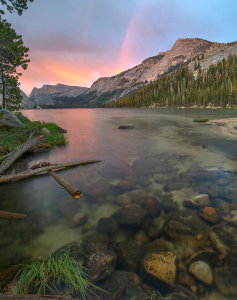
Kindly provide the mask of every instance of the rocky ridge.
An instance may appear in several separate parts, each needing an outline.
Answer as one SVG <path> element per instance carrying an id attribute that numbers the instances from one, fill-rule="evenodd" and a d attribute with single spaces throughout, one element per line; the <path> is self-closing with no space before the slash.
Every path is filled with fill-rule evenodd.
<path id="1" fill-rule="evenodd" d="M 44 85 L 40 88 L 34 88 L 31 93 L 29 97 L 30 100 L 39 105 L 59 105 L 72 98 L 74 98 L 82 95 L 89 89 L 85 87 L 75 86 L 70 86 L 62 84 L 58 84 L 56 85 Z"/>
<path id="2" fill-rule="evenodd" d="M 117 75 L 110 77 L 106 77 L 100 78 L 94 82 L 90 88 L 76 87 L 72 87 L 60 84 L 55 86 L 45 85 L 39 89 L 34 88 L 29 98 L 40 105 L 47 106 L 69 107 L 98 106 L 102 105 L 106 102 L 117 99 L 126 95 L 132 91 L 155 80 L 160 77 L 171 72 L 184 64 L 188 64 L 190 69 L 195 73 L 195 63 L 198 61 L 203 68 L 208 68 L 211 64 L 216 63 L 231 54 L 237 53 L 237 42 L 227 44 L 223 43 L 211 42 L 203 39 L 195 38 L 186 38 L 177 40 L 171 49 L 165 52 L 161 52 L 157 55 L 146 59 L 140 64 L 128 70 L 122 72 Z"/>

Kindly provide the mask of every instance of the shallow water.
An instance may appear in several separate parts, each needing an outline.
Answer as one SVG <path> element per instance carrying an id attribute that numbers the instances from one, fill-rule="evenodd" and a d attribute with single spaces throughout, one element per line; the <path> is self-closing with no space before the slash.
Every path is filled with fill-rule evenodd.
<path id="1" fill-rule="evenodd" d="M 133 203 L 141 204 L 143 200 L 149 197 L 153 197 L 163 202 L 167 193 L 178 205 L 174 210 L 183 209 L 183 200 L 211 189 L 229 191 L 232 204 L 237 204 L 236 175 L 232 172 L 237 169 L 237 140 L 223 136 L 218 128 L 192 122 L 196 117 L 215 119 L 226 117 L 236 117 L 237 111 L 227 109 L 209 110 L 187 109 L 160 110 L 124 109 L 65 109 L 63 110 L 31 110 L 22 112 L 32 120 L 49 121 L 54 122 L 68 131 L 66 135 L 68 142 L 66 146 L 55 148 L 48 152 L 28 156 L 18 161 L 11 172 L 18 172 L 29 167 L 38 161 L 49 161 L 53 163 L 72 161 L 95 160 L 102 160 L 98 164 L 70 169 L 59 172 L 64 178 L 79 188 L 83 193 L 83 197 L 78 201 L 73 200 L 50 176 L 41 176 L 24 180 L 19 182 L 0 186 L 0 210 L 19 212 L 28 214 L 28 219 L 21 221 L 12 221 L 0 220 L 0 269 L 4 269 L 10 265 L 25 261 L 43 255 L 47 255 L 70 242 L 80 242 L 87 231 L 94 230 L 99 219 L 103 217 L 109 217 L 125 203 L 119 202 L 122 194 L 130 193 Z M 87 224 L 74 228 L 69 225 L 74 215 L 79 212 L 88 214 L 89 218 Z M 119 130 L 117 126 L 126 124 L 133 125 L 134 130 Z M 202 172 L 214 172 L 216 176 L 201 178 Z M 176 246 L 173 240 L 177 254 L 181 251 L 183 246 Z M 129 183 L 129 188 L 124 188 L 124 181 Z M 126 239 L 135 238 L 130 236 L 129 229 Z M 233 242 L 231 246 L 237 249 L 237 243 Z M 146 235 L 145 228 L 138 229 Z M 169 212 L 163 216 L 169 218 Z M 227 228 L 235 226 L 227 224 Z M 225 179 L 224 184 L 219 179 Z M 237 240 L 237 234 L 232 240 Z M 149 242 L 153 239 L 149 236 Z M 236 231 L 230 233 L 235 235 Z"/>

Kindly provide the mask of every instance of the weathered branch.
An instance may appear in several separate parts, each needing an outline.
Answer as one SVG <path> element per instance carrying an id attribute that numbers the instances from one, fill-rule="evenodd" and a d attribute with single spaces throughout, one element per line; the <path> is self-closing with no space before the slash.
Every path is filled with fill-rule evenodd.
<path id="1" fill-rule="evenodd" d="M 48 174 L 52 176 L 68 193 L 72 195 L 74 199 L 79 199 L 82 195 L 82 193 L 75 187 L 71 184 L 65 180 L 60 176 L 54 172 L 53 171 L 49 171 Z"/>
<path id="2" fill-rule="evenodd" d="M 101 161 L 87 161 L 83 162 L 71 162 L 60 164 L 53 164 L 53 165 L 35 169 L 36 170 L 30 170 L 22 172 L 17 174 L 9 175 L 4 175 L 0 176 L 0 183 L 4 183 L 12 181 L 15 181 L 31 177 L 40 173 L 46 172 L 54 170 L 58 170 L 64 169 L 70 167 L 80 166 L 87 165 L 100 162 Z"/>
<path id="3" fill-rule="evenodd" d="M 45 137 L 41 136 L 38 136 L 31 139 L 30 139 L 21 145 L 15 150 L 7 157 L 5 159 L 1 164 L 0 167 L 0 174 L 2 174 L 20 157 L 26 152 L 39 143 Z"/>
<path id="4" fill-rule="evenodd" d="M 15 213 L 3 211 L 0 211 L 0 218 L 3 219 L 24 219 L 28 216 L 25 214 Z"/>

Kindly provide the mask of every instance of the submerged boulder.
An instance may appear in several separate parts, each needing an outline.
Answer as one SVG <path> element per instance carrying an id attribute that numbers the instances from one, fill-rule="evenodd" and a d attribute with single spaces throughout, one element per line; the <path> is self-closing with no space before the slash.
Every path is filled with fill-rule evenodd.
<path id="1" fill-rule="evenodd" d="M 115 250 L 118 256 L 118 265 L 120 269 L 131 271 L 136 270 L 143 253 L 143 249 L 136 242 L 132 241 L 123 241 L 119 243 L 118 243 L 116 248 Z"/>
<path id="2" fill-rule="evenodd" d="M 193 197 L 189 200 L 185 200 L 184 202 L 184 206 L 190 208 L 195 208 L 205 206 L 207 206 L 211 204 L 209 197 L 207 194 L 199 194 L 201 195 L 197 195 Z"/>
<path id="3" fill-rule="evenodd" d="M 130 125 L 121 125 L 117 128 L 120 129 L 124 130 L 129 129 L 134 129 L 134 126 Z"/>
<path id="4" fill-rule="evenodd" d="M 109 278 L 99 283 L 99 287 L 109 292 L 108 294 L 102 293 L 100 298 L 99 299 L 108 300 L 114 299 L 115 300 L 121 300 L 136 299 L 145 299 L 147 298 L 149 294 L 145 291 L 144 286 L 139 277 L 136 273 L 132 272 L 124 271 L 120 271 L 116 270 Z M 96 296 L 95 300 L 96 299 L 98 299 Z M 98 294 L 97 290 L 96 293 Z"/>
<path id="5" fill-rule="evenodd" d="M 197 250 L 201 247 L 206 247 L 208 243 L 208 225 L 203 221 L 199 217 L 196 210 L 182 210 L 177 212 L 173 212 L 169 217 L 164 228 L 165 232 L 170 238 L 176 244 L 185 249 L 189 248 L 193 249 L 193 251 Z"/>
<path id="6" fill-rule="evenodd" d="M 211 224 L 215 224 L 219 222 L 220 220 L 219 215 L 217 213 L 216 209 L 210 206 L 207 206 L 203 208 L 200 213 L 200 217 L 204 219 L 206 221 Z"/>
<path id="7" fill-rule="evenodd" d="M 80 212 L 76 214 L 72 219 L 72 220 L 69 221 L 69 227 L 74 228 L 74 227 L 78 227 L 85 224 L 88 220 L 88 215 L 83 214 L 83 213 Z"/>
<path id="8" fill-rule="evenodd" d="M 137 226 L 141 224 L 145 220 L 146 214 L 145 210 L 140 207 L 141 206 L 131 205 L 126 205 L 115 213 L 114 218 L 116 219 L 118 224 L 130 226 Z"/>
<path id="9" fill-rule="evenodd" d="M 117 257 L 115 253 L 111 250 L 95 250 L 97 251 L 91 253 L 88 255 L 86 263 L 87 273 L 92 281 L 94 282 L 98 282 L 108 277 L 114 271 L 117 261 Z"/>
<path id="10" fill-rule="evenodd" d="M 237 276 L 236 276 L 229 271 L 224 269 L 225 268 L 215 268 L 214 271 L 214 276 L 215 284 L 218 290 L 225 296 L 236 296 L 237 294 Z"/>
<path id="11" fill-rule="evenodd" d="M 102 234 L 111 235 L 115 233 L 117 231 L 118 227 L 118 226 L 115 220 L 111 218 L 102 218 L 98 221 L 97 228 L 97 232 Z"/>
<path id="12" fill-rule="evenodd" d="M 215 250 L 216 250 L 224 257 L 225 257 L 229 254 L 230 250 L 219 237 L 217 233 L 213 231 L 210 231 L 209 236 L 211 243 Z"/>
<path id="13" fill-rule="evenodd" d="M 7 110 L 3 109 L 4 110 L 0 110 L 0 127 L 11 128 L 23 128 L 25 127 L 23 123 L 17 118 L 16 114 Z"/>
<path id="14" fill-rule="evenodd" d="M 176 211 L 178 209 L 178 205 L 173 199 L 173 197 L 171 193 L 167 193 L 162 197 L 161 202 L 161 206 L 165 213 L 168 213 L 172 211 Z"/>
<path id="15" fill-rule="evenodd" d="M 176 276 L 176 255 L 169 251 L 157 253 L 149 253 L 143 258 L 141 266 L 141 273 L 143 277 L 144 275 L 144 280 L 150 284 L 158 288 L 161 292 L 172 290 L 174 287 Z"/>
<path id="16" fill-rule="evenodd" d="M 150 197 L 151 198 L 147 198 L 143 201 L 143 205 L 148 215 L 152 217 L 155 216 L 159 216 L 161 213 L 161 209 L 162 211 L 160 203 L 154 198 Z"/>

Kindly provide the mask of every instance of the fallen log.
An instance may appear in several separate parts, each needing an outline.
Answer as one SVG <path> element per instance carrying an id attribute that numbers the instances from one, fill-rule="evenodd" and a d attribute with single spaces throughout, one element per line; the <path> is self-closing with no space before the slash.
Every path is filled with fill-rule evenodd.
<path id="1" fill-rule="evenodd" d="M 24 219 L 28 216 L 26 214 L 16 213 L 8 212 L 4 211 L 0 211 L 0 218 L 3 219 Z"/>
<path id="2" fill-rule="evenodd" d="M 49 295 L 44 295 L 32 294 L 16 295 L 4 294 L 0 294 L 0 300 L 9 300 L 7 299 L 15 300 L 19 299 L 20 300 L 48 300 L 72 300 L 74 299 L 69 296 L 65 296 Z"/>
<path id="3" fill-rule="evenodd" d="M 60 164 L 53 164 L 53 165 L 35 169 L 36 170 L 28 170 L 17 174 L 9 175 L 0 175 L 0 183 L 5 183 L 7 182 L 20 180 L 34 176 L 40 173 L 56 170 L 58 171 L 66 168 L 71 167 L 87 165 L 100 162 L 101 161 L 87 161 L 83 162 L 71 162 Z"/>
<path id="4" fill-rule="evenodd" d="M 10 153 L 1 164 L 0 167 L 0 174 L 2 174 L 19 158 L 26 152 L 35 146 L 42 140 L 45 138 L 42 136 L 38 136 L 33 138 L 32 138 L 27 141 L 21 145 L 15 150 Z"/>
<path id="5" fill-rule="evenodd" d="M 75 187 L 71 184 L 65 180 L 60 176 L 54 172 L 53 171 L 49 171 L 48 174 L 54 178 L 69 194 L 71 194 L 74 199 L 79 199 L 82 195 L 81 191 L 80 191 Z"/>

